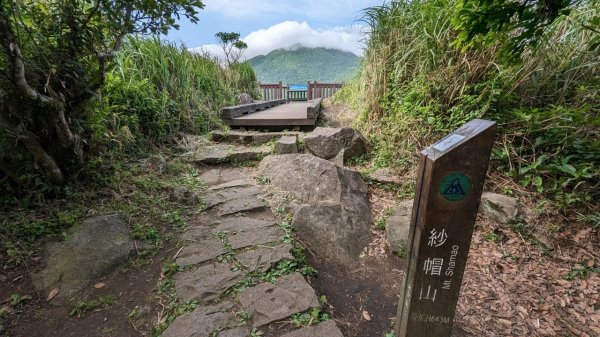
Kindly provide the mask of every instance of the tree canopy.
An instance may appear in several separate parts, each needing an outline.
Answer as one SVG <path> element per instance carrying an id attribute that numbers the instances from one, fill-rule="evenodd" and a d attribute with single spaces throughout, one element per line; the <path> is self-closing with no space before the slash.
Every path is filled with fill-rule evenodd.
<path id="1" fill-rule="evenodd" d="M 476 46 L 484 44 L 503 43 L 501 54 L 509 58 L 514 58 L 520 56 L 527 46 L 536 45 L 545 32 L 547 27 L 562 16 L 568 15 L 574 7 L 585 0 L 458 0 L 457 5 L 457 10 L 452 23 L 460 32 L 456 44 L 463 46 Z M 595 49 L 600 42 L 600 18 L 596 16 L 587 21 L 581 23 L 582 27 L 596 33 L 596 38 L 590 42 L 590 48 Z"/>
<path id="2" fill-rule="evenodd" d="M 201 0 L 5 0 L 0 3 L 0 46 L 3 56 L 0 60 L 3 75 L 0 79 L 0 145 L 4 149 L 0 153 L 0 171 L 17 181 L 24 169 L 32 166 L 32 158 L 35 166 L 42 169 L 54 183 L 62 184 L 65 180 L 65 168 L 84 161 L 86 144 L 84 119 L 87 115 L 87 103 L 104 84 L 106 71 L 111 59 L 120 48 L 125 37 L 130 34 L 150 34 L 165 33 L 171 28 L 178 28 L 178 22 L 182 17 L 196 24 L 198 11 L 205 6 Z"/>
<path id="3" fill-rule="evenodd" d="M 240 34 L 233 32 L 219 32 L 215 34 L 215 36 L 219 42 L 224 52 L 226 60 L 227 65 L 230 66 L 236 63 L 240 60 L 243 55 L 244 50 L 248 47 L 246 43 L 240 39 Z"/>

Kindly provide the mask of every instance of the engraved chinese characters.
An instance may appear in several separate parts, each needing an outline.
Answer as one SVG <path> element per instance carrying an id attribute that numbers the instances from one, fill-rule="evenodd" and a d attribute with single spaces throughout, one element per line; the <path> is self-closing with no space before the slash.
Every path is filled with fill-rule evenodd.
<path id="1" fill-rule="evenodd" d="M 399 305 L 396 331 L 398 337 L 451 337 L 453 319 L 476 216 L 495 133 L 495 122 L 481 120 L 473 120 L 432 146 L 423 151 L 421 155 L 415 200 L 413 207 L 407 257 L 407 267 Z"/>

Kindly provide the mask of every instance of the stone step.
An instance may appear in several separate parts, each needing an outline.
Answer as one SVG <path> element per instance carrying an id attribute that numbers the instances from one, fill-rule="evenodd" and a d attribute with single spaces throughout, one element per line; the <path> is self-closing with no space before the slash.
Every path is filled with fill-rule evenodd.
<path id="1" fill-rule="evenodd" d="M 243 309 L 248 313 L 254 327 L 259 327 L 288 317 L 296 313 L 302 312 L 314 307 L 320 307 L 320 304 L 314 291 L 301 274 L 297 273 L 283 276 L 278 279 L 276 284 L 268 283 L 262 283 L 244 290 L 239 295 L 239 299 Z"/>
<path id="2" fill-rule="evenodd" d="M 280 337 L 344 337 L 339 329 L 333 320 L 328 320 L 317 325 L 306 327 L 293 331 Z"/>
<path id="3" fill-rule="evenodd" d="M 235 131 L 224 132 L 222 131 L 213 131 L 211 134 L 211 139 L 216 142 L 223 142 L 245 144 L 263 144 L 280 138 L 283 136 L 298 136 L 304 134 L 301 132 L 257 132 Z"/>
<path id="4" fill-rule="evenodd" d="M 187 153 L 184 157 L 189 161 L 196 163 L 210 165 L 215 165 L 225 163 L 258 160 L 271 153 L 271 146 L 252 147 L 223 144 L 215 144 L 204 146 L 191 153 Z"/>

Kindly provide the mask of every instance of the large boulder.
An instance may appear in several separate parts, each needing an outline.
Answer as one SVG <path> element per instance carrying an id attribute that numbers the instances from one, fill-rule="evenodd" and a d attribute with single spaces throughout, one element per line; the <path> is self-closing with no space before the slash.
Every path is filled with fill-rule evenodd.
<path id="1" fill-rule="evenodd" d="M 325 159 L 332 159 L 342 153 L 344 162 L 353 157 L 362 155 L 366 153 L 366 140 L 359 132 L 351 128 L 346 127 L 342 128 L 328 128 L 318 127 L 313 131 L 305 136 L 304 141 L 307 148 L 311 153 L 318 157 Z"/>
<path id="2" fill-rule="evenodd" d="M 54 289 L 59 289 L 59 295 L 67 298 L 127 260 L 129 256 L 135 252 L 135 244 L 130 238 L 129 232 L 126 222 L 118 215 L 104 215 L 86 219 L 69 231 L 67 240 L 63 242 L 50 244 L 46 251 L 46 267 L 39 272 L 32 274 L 32 281 L 37 290 L 41 292 L 49 292 Z"/>
<path id="3" fill-rule="evenodd" d="M 367 186 L 359 172 L 337 166 L 326 160 L 307 154 L 296 155 L 288 154 L 284 155 L 271 155 L 263 159 L 259 166 L 259 173 L 276 188 L 287 192 L 295 197 L 296 206 L 292 223 L 301 239 L 307 243 L 311 250 L 321 258 L 327 259 L 342 266 L 351 267 L 355 265 L 361 252 L 368 244 L 370 237 L 371 213 Z"/>

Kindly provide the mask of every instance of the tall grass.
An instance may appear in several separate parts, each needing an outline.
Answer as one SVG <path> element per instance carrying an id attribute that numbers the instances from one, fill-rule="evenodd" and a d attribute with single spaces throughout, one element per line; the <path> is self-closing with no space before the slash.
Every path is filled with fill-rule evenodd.
<path id="1" fill-rule="evenodd" d="M 549 27 L 543 41 L 534 49 L 527 50 L 520 64 L 505 63 L 497 57 L 498 45 L 462 51 L 452 46 L 457 36 L 452 24 L 456 4 L 455 0 L 401 0 L 366 9 L 363 19 L 371 31 L 359 77 L 337 95 L 362 113 L 358 125 L 371 141 L 375 166 L 394 166 L 402 170 L 411 170 L 414 166 L 417 151 L 472 118 L 485 117 L 499 122 L 501 134 L 495 152 L 495 167 L 524 185 L 540 191 L 551 191 L 568 206 L 595 199 L 599 196 L 600 156 L 599 127 L 600 57 L 587 47 L 594 34 L 579 24 L 598 14 L 598 9 L 585 3 L 568 17 L 563 18 Z"/>
<path id="2" fill-rule="evenodd" d="M 238 93 L 245 92 L 258 97 L 258 83 L 251 67 L 247 64 L 238 64 L 230 68 L 223 68 L 216 59 L 189 51 L 183 46 L 156 38 L 144 39 L 135 37 L 128 40 L 123 49 L 116 58 L 114 68 L 107 77 L 107 84 L 97 108 L 98 112 L 95 117 L 96 130 L 99 135 L 111 134 L 110 141 L 122 145 L 148 140 L 157 143 L 168 141 L 175 133 L 203 133 L 222 126 L 219 116 L 219 110 L 224 106 L 236 104 Z"/>

